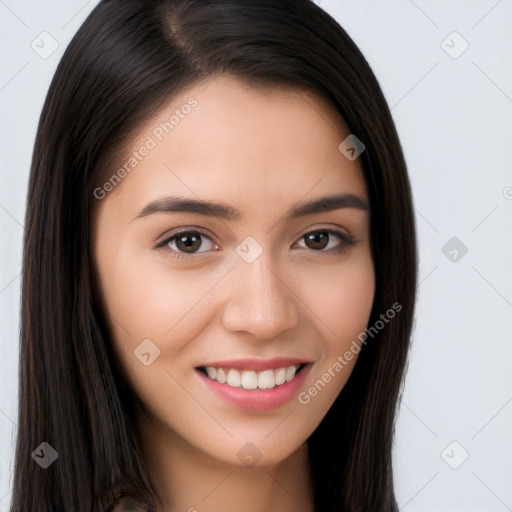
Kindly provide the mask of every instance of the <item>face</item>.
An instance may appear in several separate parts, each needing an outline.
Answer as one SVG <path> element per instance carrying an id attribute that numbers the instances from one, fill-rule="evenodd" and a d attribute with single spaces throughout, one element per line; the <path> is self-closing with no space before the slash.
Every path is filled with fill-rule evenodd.
<path id="1" fill-rule="evenodd" d="M 93 227 L 93 260 L 112 341 L 123 370 L 143 409 L 139 420 L 153 440 L 234 465 L 277 463 L 298 450 L 320 423 L 348 379 L 358 357 L 358 335 L 366 329 L 374 296 L 374 270 L 370 249 L 368 200 L 361 165 L 347 158 L 337 147 L 350 133 L 342 118 L 325 100 L 305 92 L 257 89 L 224 75 L 181 92 L 136 134 L 123 160 L 106 183 L 94 192 L 98 200 Z"/>

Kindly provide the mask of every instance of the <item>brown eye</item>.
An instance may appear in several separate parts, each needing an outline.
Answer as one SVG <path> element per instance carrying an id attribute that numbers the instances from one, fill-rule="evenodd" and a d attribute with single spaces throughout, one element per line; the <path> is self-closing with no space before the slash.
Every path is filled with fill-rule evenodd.
<path id="1" fill-rule="evenodd" d="M 173 253 L 176 257 L 199 254 L 215 248 L 216 246 L 209 236 L 201 232 L 194 230 L 187 231 L 183 230 L 172 235 L 160 243 L 157 247 L 159 250 L 166 251 Z"/>
<path id="2" fill-rule="evenodd" d="M 304 237 L 309 248 L 317 250 L 321 250 L 325 248 L 329 241 L 329 233 L 322 231 L 310 233 L 304 236 Z"/>
<path id="3" fill-rule="evenodd" d="M 302 236 L 304 240 L 307 248 L 317 252 L 343 251 L 356 243 L 352 237 L 342 232 L 328 229 L 323 229 L 310 232 Z M 331 242 L 337 238 L 340 241 L 336 244 L 332 245 Z M 327 246 L 331 243 L 331 247 Z"/>
<path id="4" fill-rule="evenodd" d="M 194 252 L 200 248 L 202 242 L 200 236 L 190 233 L 192 234 L 181 234 L 174 237 L 176 246 L 180 251 L 187 252 Z"/>

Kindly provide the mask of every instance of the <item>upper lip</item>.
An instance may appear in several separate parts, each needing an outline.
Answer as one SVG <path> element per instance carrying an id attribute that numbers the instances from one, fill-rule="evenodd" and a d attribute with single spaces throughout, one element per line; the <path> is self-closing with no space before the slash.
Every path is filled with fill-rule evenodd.
<path id="1" fill-rule="evenodd" d="M 269 359 L 256 359 L 252 358 L 236 359 L 211 362 L 198 366 L 202 367 L 230 368 L 244 370 L 259 370 L 280 368 L 300 364 L 305 364 L 311 362 L 310 360 L 294 357 L 277 357 Z"/>

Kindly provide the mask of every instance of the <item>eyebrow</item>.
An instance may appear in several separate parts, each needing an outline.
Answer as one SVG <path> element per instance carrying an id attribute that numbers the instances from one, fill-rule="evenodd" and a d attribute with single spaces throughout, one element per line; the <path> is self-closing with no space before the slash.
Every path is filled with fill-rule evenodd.
<path id="1" fill-rule="evenodd" d="M 158 213 L 166 213 L 185 212 L 220 218 L 232 221 L 240 220 L 243 216 L 242 212 L 226 204 L 209 200 L 201 200 L 175 196 L 170 196 L 155 200 L 146 205 L 143 209 L 133 220 L 153 214 Z M 357 195 L 344 193 L 322 197 L 308 202 L 300 203 L 294 207 L 287 213 L 286 218 L 293 218 L 347 208 L 353 208 L 361 210 L 367 210 L 369 209 L 367 200 Z"/>

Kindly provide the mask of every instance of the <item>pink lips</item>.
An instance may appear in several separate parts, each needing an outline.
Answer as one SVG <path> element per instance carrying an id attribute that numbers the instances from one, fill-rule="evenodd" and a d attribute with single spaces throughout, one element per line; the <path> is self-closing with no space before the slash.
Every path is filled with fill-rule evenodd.
<path id="1" fill-rule="evenodd" d="M 242 409 L 257 411 L 264 411 L 274 409 L 286 403 L 297 395 L 305 380 L 312 365 L 306 364 L 292 380 L 268 390 L 248 390 L 221 383 L 209 378 L 200 371 L 196 370 L 197 374 L 208 389 L 224 400 Z M 275 358 L 265 360 L 245 359 L 218 361 L 203 365 L 221 368 L 230 368 L 242 370 L 259 370 L 279 368 L 299 364 L 308 363 L 306 360 L 294 358 Z"/>

